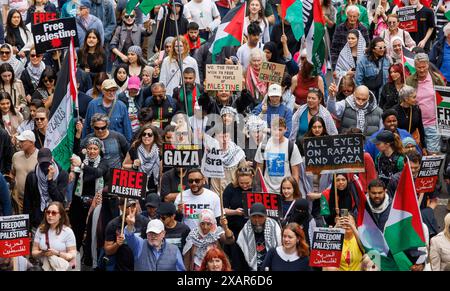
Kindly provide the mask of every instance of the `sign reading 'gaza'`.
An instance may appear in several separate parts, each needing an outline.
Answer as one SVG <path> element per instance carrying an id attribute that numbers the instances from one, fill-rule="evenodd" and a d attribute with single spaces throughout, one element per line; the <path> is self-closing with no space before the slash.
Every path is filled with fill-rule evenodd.
<path id="1" fill-rule="evenodd" d="M 163 165 L 168 167 L 170 166 L 183 168 L 196 167 L 200 165 L 199 153 L 200 147 L 199 145 L 185 144 L 187 145 L 179 144 L 174 144 L 165 143 L 163 146 Z"/>
<path id="2" fill-rule="evenodd" d="M 309 172 L 318 173 L 333 173 L 342 172 L 346 173 L 365 172 L 364 164 L 363 139 L 362 134 L 349 134 L 347 135 L 339 135 L 318 137 L 306 138 L 304 140 L 306 170 Z"/>
<path id="3" fill-rule="evenodd" d="M 37 55 L 50 51 L 67 48 L 69 47 L 71 39 L 73 36 L 75 48 L 78 46 L 78 38 L 75 18 L 64 18 L 36 24 L 32 26 L 32 31 Z"/>

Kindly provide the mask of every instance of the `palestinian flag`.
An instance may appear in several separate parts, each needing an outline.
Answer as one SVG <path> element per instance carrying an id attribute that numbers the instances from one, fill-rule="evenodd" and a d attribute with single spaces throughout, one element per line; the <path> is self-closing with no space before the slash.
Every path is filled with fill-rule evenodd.
<path id="1" fill-rule="evenodd" d="M 253 181 L 252 191 L 255 192 L 263 192 L 267 193 L 268 191 L 267 187 L 266 187 L 262 172 L 261 171 L 258 167 L 256 170 L 256 172 Z"/>
<path id="2" fill-rule="evenodd" d="M 244 21 L 246 9 L 246 3 L 245 3 L 230 10 L 223 18 L 221 23 L 218 27 L 214 40 L 210 48 L 210 52 L 212 53 L 212 57 L 213 63 L 215 63 L 216 55 L 218 55 L 224 47 L 231 46 L 240 46 L 243 38 Z"/>
<path id="3" fill-rule="evenodd" d="M 402 50 L 402 61 L 404 68 L 409 70 L 410 75 L 414 74 L 416 71 L 414 63 L 414 53 L 409 50 L 405 47 L 403 45 Z M 406 75 L 405 78 L 406 80 Z"/>
<path id="4" fill-rule="evenodd" d="M 403 251 L 414 248 L 426 246 L 422 222 L 414 182 L 410 168 L 409 163 L 406 162 L 398 183 L 397 189 L 395 194 L 393 200 L 388 219 L 385 226 L 384 236 L 396 263 L 400 270 L 409 270 L 413 264 Z"/>
<path id="5" fill-rule="evenodd" d="M 447 19 L 450 20 L 450 0 L 440 0 L 438 4 L 435 9 L 435 13 L 436 13 L 439 7 L 443 5 L 445 7 L 445 11 L 444 14 Z"/>
<path id="6" fill-rule="evenodd" d="M 303 11 L 303 6 L 301 0 L 281 0 L 281 18 L 286 20 L 290 23 L 292 31 L 296 40 L 298 41 L 302 38 L 304 34 Z"/>
<path id="7" fill-rule="evenodd" d="M 126 6 L 126 13 L 129 14 L 134 10 L 137 5 L 140 10 L 141 10 L 143 14 L 147 15 L 155 6 L 167 3 L 167 0 L 129 0 Z"/>
<path id="8" fill-rule="evenodd" d="M 323 16 L 322 8 L 319 0 L 313 0 L 313 5 L 309 10 L 304 4 L 303 15 L 306 15 L 308 20 L 305 26 L 306 41 L 307 57 L 308 62 L 314 65 L 313 75 L 319 75 L 325 60 L 325 44 L 324 40 L 325 30 L 325 22 Z"/>
<path id="9" fill-rule="evenodd" d="M 65 170 L 70 169 L 70 159 L 73 153 L 73 149 L 75 130 L 75 125 L 74 112 L 78 105 L 76 79 L 76 67 L 74 43 L 72 38 L 68 53 L 66 55 L 60 72 L 59 73 L 55 89 L 52 108 L 50 112 L 50 117 L 46 133 L 44 147 L 49 148 L 52 152 L 55 161 Z"/>
<path id="10" fill-rule="evenodd" d="M 398 269 L 389 252 L 389 248 L 381 231 L 375 223 L 374 217 L 367 200 L 367 198 L 364 192 L 357 176 L 354 176 L 356 189 L 359 199 L 357 223 L 357 228 L 361 242 L 364 247 L 366 252 L 374 263 L 377 265 L 380 270 L 388 270 L 393 271 Z"/>

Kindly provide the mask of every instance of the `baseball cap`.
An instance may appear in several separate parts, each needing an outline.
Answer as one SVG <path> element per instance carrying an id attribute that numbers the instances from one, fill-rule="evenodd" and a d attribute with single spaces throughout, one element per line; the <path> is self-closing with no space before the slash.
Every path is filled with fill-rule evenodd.
<path id="1" fill-rule="evenodd" d="M 151 207 L 158 208 L 160 203 L 160 198 L 158 194 L 156 193 L 149 193 L 151 194 L 147 195 L 145 205 L 147 207 Z"/>
<path id="2" fill-rule="evenodd" d="M 108 90 L 113 88 L 118 89 L 118 85 L 116 83 L 113 79 L 107 79 L 103 81 L 102 85 L 102 89 Z"/>
<path id="3" fill-rule="evenodd" d="M 91 7 L 91 1 L 89 0 L 81 0 L 80 3 L 80 7 L 85 7 L 90 9 Z"/>
<path id="4" fill-rule="evenodd" d="M 374 144 L 378 144 L 382 142 L 385 143 L 393 143 L 394 141 L 394 135 L 391 131 L 387 130 L 384 130 L 378 134 L 372 141 Z"/>
<path id="5" fill-rule="evenodd" d="M 163 230 L 164 232 L 164 224 L 160 221 L 162 220 L 157 219 L 153 219 L 148 223 L 146 233 L 152 232 L 158 234 L 160 234 Z"/>
<path id="6" fill-rule="evenodd" d="M 251 206 L 249 215 L 251 216 L 258 215 L 267 216 L 267 212 L 265 206 L 261 203 L 256 203 Z"/>
<path id="7" fill-rule="evenodd" d="M 140 78 L 136 76 L 133 76 L 128 79 L 128 89 L 134 89 L 139 90 L 140 86 Z"/>
<path id="8" fill-rule="evenodd" d="M 268 96 L 282 96 L 282 89 L 280 85 L 277 84 L 273 84 L 269 86 L 268 92 Z"/>
<path id="9" fill-rule="evenodd" d="M 35 134 L 30 130 L 25 130 L 19 135 L 15 138 L 19 141 L 30 141 L 34 142 L 36 141 Z"/>
<path id="10" fill-rule="evenodd" d="M 161 215 L 172 215 L 176 214 L 176 208 L 174 204 L 169 202 L 161 202 L 158 208 L 158 214 Z"/>
<path id="11" fill-rule="evenodd" d="M 39 164 L 41 163 L 48 162 L 52 162 L 52 154 L 50 149 L 46 148 L 41 148 L 38 153 L 38 155 L 37 159 Z"/>
<path id="12" fill-rule="evenodd" d="M 127 200 L 127 204 L 126 206 L 127 208 L 137 203 L 137 200 L 136 199 L 132 199 L 128 198 Z M 119 205 L 123 205 L 125 201 L 125 198 L 120 198 L 119 203 Z"/>

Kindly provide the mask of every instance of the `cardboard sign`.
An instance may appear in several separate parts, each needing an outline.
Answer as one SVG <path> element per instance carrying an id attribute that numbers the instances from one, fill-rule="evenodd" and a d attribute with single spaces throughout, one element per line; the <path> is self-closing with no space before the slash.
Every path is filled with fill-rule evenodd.
<path id="1" fill-rule="evenodd" d="M 440 155 L 436 156 L 426 156 L 422 157 L 420 169 L 418 176 L 415 180 L 416 193 L 422 193 L 433 192 L 435 188 L 439 175 L 439 171 L 441 166 L 444 161 L 445 157 L 444 155 Z"/>
<path id="2" fill-rule="evenodd" d="M 314 228 L 310 257 L 310 266 L 315 267 L 334 267 L 338 268 L 340 266 L 341 256 L 343 245 L 345 230 L 340 228 Z"/>
<path id="3" fill-rule="evenodd" d="M 416 7 L 412 6 L 405 6 L 398 9 L 397 14 L 399 17 L 399 28 L 403 29 L 409 32 L 417 32 L 418 30 L 418 23 L 416 17 Z"/>
<path id="4" fill-rule="evenodd" d="M 185 145 L 179 144 L 175 144 L 163 143 L 163 165 L 167 167 L 171 166 L 185 168 L 196 167 L 200 166 L 199 154 L 200 146 L 198 145 L 191 145 L 189 144 Z"/>
<path id="5" fill-rule="evenodd" d="M 79 46 L 78 42 L 78 38 L 75 18 L 74 17 L 68 18 L 59 19 L 33 25 L 32 26 L 32 34 L 33 34 L 36 51 L 37 54 L 41 54 L 50 51 L 67 48 L 69 47 L 72 36 L 73 38 L 75 47 Z"/>
<path id="6" fill-rule="evenodd" d="M 275 219 L 282 219 L 282 202 L 281 195 L 273 193 L 253 192 L 243 192 L 243 203 L 244 209 L 246 216 L 249 216 L 251 206 L 255 203 L 262 203 L 265 207 L 267 211 L 267 215 Z"/>
<path id="7" fill-rule="evenodd" d="M 25 215 L 4 216 L 0 217 L 0 257 L 5 258 L 10 258 L 20 256 L 25 256 L 30 254 L 30 239 L 28 230 L 29 228 L 29 215 L 27 214 Z"/>
<path id="8" fill-rule="evenodd" d="M 225 178 L 225 174 L 222 159 L 223 161 L 223 155 L 221 150 L 216 148 L 206 148 L 205 150 L 205 154 L 202 161 L 201 170 L 205 177 L 212 178 Z"/>
<path id="9" fill-rule="evenodd" d="M 282 82 L 285 69 L 285 65 L 284 64 L 280 64 L 269 62 L 263 62 L 258 77 L 260 81 L 261 81 L 278 84 L 281 85 Z"/>
<path id="10" fill-rule="evenodd" d="M 442 86 L 435 86 L 436 98 L 437 117 L 438 133 L 442 135 L 450 137 L 450 87 Z"/>
<path id="11" fill-rule="evenodd" d="M 55 20 L 58 18 L 56 12 L 34 12 L 32 15 L 32 23 L 33 25 L 46 22 L 53 20 Z"/>
<path id="12" fill-rule="evenodd" d="M 242 67 L 239 65 L 228 65 L 206 64 L 206 76 L 205 80 L 206 84 L 205 89 L 207 91 L 217 91 L 221 90 L 232 91 L 240 91 L 243 89 L 242 86 L 243 78 Z"/>
<path id="13" fill-rule="evenodd" d="M 348 135 L 339 135 L 318 137 L 306 138 L 304 140 L 305 158 L 306 168 L 307 172 L 318 173 L 346 173 L 365 172 L 364 164 L 363 135 L 361 134 L 350 134 Z"/>
<path id="14" fill-rule="evenodd" d="M 131 171 L 122 169 L 112 168 L 110 172 L 111 178 L 108 187 L 108 192 L 113 195 L 116 195 L 120 197 L 135 199 L 139 199 L 145 195 L 148 177 L 144 172 Z"/>

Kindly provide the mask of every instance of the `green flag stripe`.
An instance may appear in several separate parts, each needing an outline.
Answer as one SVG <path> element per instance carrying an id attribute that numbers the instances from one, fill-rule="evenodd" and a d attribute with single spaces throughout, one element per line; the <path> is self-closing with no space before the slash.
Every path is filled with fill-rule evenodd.
<path id="1" fill-rule="evenodd" d="M 302 12 L 303 9 L 302 4 L 300 1 L 296 1 L 287 9 L 286 14 L 286 20 L 290 23 L 292 31 L 296 40 L 300 40 L 304 33 L 303 13 Z"/>
<path id="2" fill-rule="evenodd" d="M 386 228 L 384 233 L 386 241 L 392 253 L 396 254 L 410 248 L 416 247 L 420 247 L 425 246 L 420 237 L 415 230 L 412 225 L 412 216 L 401 220 L 394 224 L 387 227 Z"/>
<path id="3" fill-rule="evenodd" d="M 214 45 L 212 53 L 214 55 L 216 55 L 220 53 L 223 47 L 230 46 L 238 46 L 241 44 L 236 38 L 229 34 L 227 36 L 217 40 L 214 43 Z"/>

